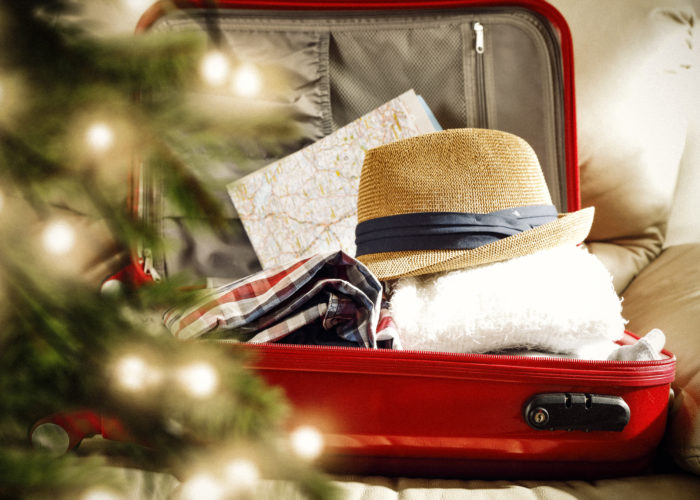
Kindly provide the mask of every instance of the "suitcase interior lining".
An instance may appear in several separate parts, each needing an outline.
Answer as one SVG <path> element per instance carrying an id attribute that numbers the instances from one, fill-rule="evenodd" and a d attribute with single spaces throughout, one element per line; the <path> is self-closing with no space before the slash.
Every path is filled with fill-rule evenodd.
<path id="1" fill-rule="evenodd" d="M 184 134 L 178 141 L 181 156 L 196 170 L 201 168 L 215 181 L 230 220 L 230 231 L 216 234 L 191 224 L 172 206 L 162 206 L 153 218 L 163 220 L 162 231 L 171 244 L 167 253 L 156 260 L 156 268 L 163 273 L 187 271 L 201 277 L 238 278 L 259 270 L 259 265 L 226 192 L 225 184 L 315 141 L 411 88 L 423 96 L 444 128 L 485 127 L 509 131 L 526 139 L 537 152 L 554 202 L 560 209 L 567 207 L 562 82 L 557 79 L 558 41 L 548 26 L 537 16 L 527 11 L 490 9 L 481 11 L 421 12 L 334 13 L 332 18 L 318 11 L 290 13 L 220 10 L 215 14 L 225 48 L 240 62 L 253 62 L 262 74 L 264 85 L 259 98 L 240 98 L 229 92 L 200 91 L 187 96 L 198 109 L 211 114 L 264 114 L 294 121 L 299 136 L 274 148 L 254 146 L 245 151 L 245 161 L 240 157 L 241 144 L 219 144 L 215 153 L 189 146 Z M 209 12 L 199 10 L 172 13 L 156 22 L 151 31 L 203 32 Z M 476 20 L 484 25 L 485 51 L 477 55 L 473 25 Z"/>

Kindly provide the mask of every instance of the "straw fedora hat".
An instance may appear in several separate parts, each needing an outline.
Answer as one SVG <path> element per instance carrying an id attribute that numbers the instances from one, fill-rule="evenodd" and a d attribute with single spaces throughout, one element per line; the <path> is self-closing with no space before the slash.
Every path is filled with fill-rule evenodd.
<path id="1" fill-rule="evenodd" d="M 357 258 L 382 280 L 461 269 L 509 259 L 567 244 L 577 244 L 584 240 L 590 230 L 593 218 L 593 207 L 566 214 L 557 214 L 535 152 L 523 139 L 505 132 L 486 129 L 452 129 L 402 140 L 375 148 L 366 153 L 361 173 L 358 197 L 358 224 L 356 230 Z"/>

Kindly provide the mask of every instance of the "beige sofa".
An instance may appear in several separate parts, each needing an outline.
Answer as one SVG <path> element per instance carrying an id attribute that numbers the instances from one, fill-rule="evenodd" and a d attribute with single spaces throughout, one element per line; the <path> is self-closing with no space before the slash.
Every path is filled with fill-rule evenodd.
<path id="1" fill-rule="evenodd" d="M 650 475 L 593 481 L 519 481 L 443 480 L 366 477 L 336 477 L 336 482 L 348 499 L 366 500 L 479 498 L 484 499 L 523 499 L 700 498 L 700 219 L 700 108 L 700 0 L 551 0 L 569 22 L 574 38 L 577 95 L 579 156 L 583 204 L 596 206 L 596 219 L 587 245 L 613 273 L 616 289 L 624 298 L 624 312 L 630 330 L 642 334 L 657 326 L 667 334 L 667 347 L 677 355 L 678 365 L 668 431 Z M 172 477 L 124 469 L 133 486 L 133 498 L 168 498 L 177 490 L 178 482 Z M 114 263 L 102 261 L 103 266 L 95 266 L 108 251 L 93 258 L 89 267 L 96 278 Z M 130 18 L 121 24 L 132 26 Z"/>
<path id="2" fill-rule="evenodd" d="M 700 206 L 700 83 L 700 37 L 696 26 L 700 2 L 647 0 L 578 2 L 559 0 L 556 4 L 569 21 L 574 37 L 578 92 L 579 156 L 583 202 L 597 207 L 597 217 L 589 238 L 590 249 L 603 260 L 613 274 L 617 291 L 623 295 L 623 313 L 629 321 L 628 328 L 642 334 L 657 326 L 667 334 L 669 347 L 677 356 L 676 398 L 670 418 L 670 450 L 677 462 L 688 470 L 700 475 L 700 383 L 698 354 L 700 349 L 700 223 L 695 216 Z"/>

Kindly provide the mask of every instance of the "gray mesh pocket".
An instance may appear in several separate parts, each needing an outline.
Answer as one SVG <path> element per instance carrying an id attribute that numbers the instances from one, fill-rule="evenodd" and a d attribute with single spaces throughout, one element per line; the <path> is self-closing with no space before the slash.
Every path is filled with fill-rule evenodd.
<path id="1" fill-rule="evenodd" d="M 330 70 L 331 104 L 334 127 L 339 127 L 359 117 L 411 88 L 425 98 L 443 128 L 465 127 L 467 121 L 463 69 L 462 36 L 459 24 L 427 28 L 354 31 L 337 31 L 332 33 L 330 43 Z"/>

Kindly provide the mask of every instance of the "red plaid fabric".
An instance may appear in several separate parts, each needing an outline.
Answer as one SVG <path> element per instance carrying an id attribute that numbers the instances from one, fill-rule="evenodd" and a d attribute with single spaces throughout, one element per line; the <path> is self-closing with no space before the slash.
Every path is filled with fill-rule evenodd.
<path id="1" fill-rule="evenodd" d="M 318 255 L 285 266 L 269 269 L 220 287 L 203 291 L 192 305 L 182 308 L 174 308 L 164 312 L 163 321 L 175 337 L 182 339 L 215 337 L 224 338 L 245 332 L 248 342 L 258 343 L 283 341 L 294 332 L 311 325 L 319 326 L 325 331 L 334 332 L 340 340 L 365 347 L 385 347 L 400 348 L 398 337 L 382 301 L 382 285 L 363 264 L 342 252 Z"/>

